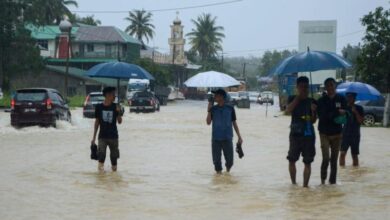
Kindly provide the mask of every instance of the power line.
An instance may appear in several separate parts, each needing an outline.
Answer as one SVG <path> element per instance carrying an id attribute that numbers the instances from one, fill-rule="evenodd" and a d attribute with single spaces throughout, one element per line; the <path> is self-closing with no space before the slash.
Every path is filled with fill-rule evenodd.
<path id="1" fill-rule="evenodd" d="M 185 10 L 199 8 L 209 7 L 223 5 L 235 3 L 243 1 L 244 0 L 230 0 L 232 1 L 228 1 L 212 3 L 200 5 L 189 6 L 183 7 L 170 8 L 160 9 L 156 9 L 146 10 L 144 11 L 151 12 L 163 12 L 170 11 Z M 119 13 L 127 13 L 131 10 L 122 11 L 124 10 L 112 10 L 94 11 L 90 11 L 92 10 L 86 11 L 78 10 L 74 10 L 71 12 L 80 13 L 112 13 L 110 14 Z"/>

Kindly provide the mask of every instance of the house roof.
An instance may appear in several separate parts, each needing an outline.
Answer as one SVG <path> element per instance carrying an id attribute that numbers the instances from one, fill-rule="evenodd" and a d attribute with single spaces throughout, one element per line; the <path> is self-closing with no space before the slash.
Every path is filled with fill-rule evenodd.
<path id="1" fill-rule="evenodd" d="M 134 38 L 117 28 L 113 26 L 80 26 L 77 31 L 75 35 L 75 41 L 82 42 L 100 42 L 105 43 L 110 42 L 114 43 L 118 42 L 122 43 L 126 43 L 141 44 L 138 40 Z"/>
<path id="2" fill-rule="evenodd" d="M 141 45 L 141 42 L 127 34 L 118 28 L 113 26 L 101 26 L 79 25 L 77 26 L 72 26 L 72 33 L 75 42 L 88 42 L 111 43 L 117 43 L 118 41 L 121 43 L 130 43 L 137 44 Z M 27 24 L 26 28 L 31 31 L 32 38 L 40 40 L 47 40 L 54 39 L 62 33 L 57 25 L 35 26 L 31 24 Z"/>
<path id="3" fill-rule="evenodd" d="M 69 62 L 74 63 L 98 63 L 111 62 L 118 61 L 117 59 L 101 58 L 71 58 L 70 57 Z M 53 62 L 64 63 L 68 61 L 64 58 L 49 58 L 45 60 L 49 62 Z"/>
<path id="4" fill-rule="evenodd" d="M 102 84 L 108 86 L 112 86 L 116 87 L 117 85 L 117 81 L 116 79 L 104 78 L 92 78 L 87 76 L 86 73 L 87 71 L 78 68 L 70 67 L 69 67 L 68 71 L 69 75 L 73 76 L 74 77 L 85 80 L 92 81 L 96 82 L 98 84 Z M 66 68 L 65 66 L 45 65 L 46 69 L 62 74 L 65 74 L 66 72 Z M 128 81 L 125 81 L 121 80 L 120 83 L 121 86 L 126 86 L 128 83 Z"/>
<path id="5" fill-rule="evenodd" d="M 29 25 L 26 25 L 26 28 L 31 31 L 31 37 L 35 39 L 41 40 L 45 40 L 54 39 L 59 35 L 61 34 L 61 31 L 60 31 L 58 26 L 56 25 L 39 26 L 35 26 L 31 24 L 27 24 Z M 72 27 L 72 35 L 75 35 L 79 27 Z"/>

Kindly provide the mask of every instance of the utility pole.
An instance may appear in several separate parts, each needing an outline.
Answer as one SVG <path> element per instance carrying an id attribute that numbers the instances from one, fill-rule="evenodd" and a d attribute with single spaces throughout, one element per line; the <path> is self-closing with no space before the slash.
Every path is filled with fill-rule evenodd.
<path id="1" fill-rule="evenodd" d="M 117 58 L 118 62 L 122 61 L 120 59 L 120 43 L 118 39 L 117 44 Z"/>

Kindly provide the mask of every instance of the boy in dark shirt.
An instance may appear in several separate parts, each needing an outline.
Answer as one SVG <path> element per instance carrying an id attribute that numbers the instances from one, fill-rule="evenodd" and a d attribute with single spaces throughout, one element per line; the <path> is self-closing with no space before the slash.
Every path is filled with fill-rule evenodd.
<path id="1" fill-rule="evenodd" d="M 91 142 L 95 144 L 97 132 L 99 129 L 98 142 L 98 171 L 104 171 L 104 164 L 106 155 L 106 151 L 107 145 L 110 149 L 110 157 L 112 166 L 112 170 L 115 172 L 117 169 L 117 159 L 119 158 L 118 139 L 118 132 L 116 123 L 122 124 L 122 120 L 120 106 L 114 103 L 115 97 L 115 87 L 107 87 L 103 89 L 103 95 L 105 99 L 102 104 L 98 104 L 95 109 L 95 120 L 93 138 Z"/>
<path id="2" fill-rule="evenodd" d="M 346 111 L 346 102 L 344 97 L 336 93 L 336 81 L 332 78 L 327 78 L 324 83 L 327 93 L 318 100 L 318 112 L 319 122 L 318 127 L 320 135 L 322 155 L 321 174 L 321 183 L 325 185 L 325 181 L 327 178 L 327 170 L 330 162 L 331 172 L 330 170 L 329 184 L 336 184 L 337 166 L 338 156 L 341 144 L 342 136 L 342 124 L 336 123 L 336 119 L 337 117 L 345 115 Z"/>
<path id="3" fill-rule="evenodd" d="M 304 174 L 304 181 L 303 186 L 308 188 L 308 185 L 311 173 L 311 163 L 313 162 L 315 155 L 315 133 L 313 125 L 317 119 L 316 112 L 317 105 L 315 100 L 308 97 L 309 91 L 309 79 L 303 76 L 298 78 L 296 83 L 297 91 L 297 95 L 289 97 L 286 113 L 291 113 L 290 138 L 290 144 L 287 158 L 289 161 L 289 171 L 292 184 L 296 184 L 296 168 L 295 164 L 299 159 L 300 155 L 302 154 L 304 165 L 305 163 Z"/>
<path id="4" fill-rule="evenodd" d="M 348 112 L 347 117 L 347 122 L 343 128 L 343 136 L 342 140 L 340 158 L 339 162 L 340 166 L 345 166 L 345 159 L 348 148 L 351 147 L 351 153 L 353 161 L 353 166 L 358 166 L 359 164 L 358 157 L 359 153 L 360 135 L 360 126 L 364 119 L 364 111 L 362 106 L 355 104 L 357 93 L 346 93 L 347 102 L 348 106 L 346 111 Z"/>
<path id="5" fill-rule="evenodd" d="M 221 89 L 216 90 L 218 91 L 213 92 L 215 95 L 215 100 L 211 100 L 209 101 L 207 118 L 206 119 L 207 125 L 210 125 L 212 122 L 212 157 L 215 170 L 219 175 L 222 171 L 222 165 L 221 161 L 222 153 L 223 152 L 225 158 L 226 164 L 225 164 L 227 172 L 230 172 L 230 170 L 233 165 L 233 161 L 234 155 L 232 139 L 233 139 L 233 127 L 238 137 L 238 143 L 243 143 L 240 133 L 236 120 L 236 116 L 235 111 L 233 106 L 224 103 L 227 95 L 225 91 Z M 214 101 L 218 104 L 214 106 Z"/>

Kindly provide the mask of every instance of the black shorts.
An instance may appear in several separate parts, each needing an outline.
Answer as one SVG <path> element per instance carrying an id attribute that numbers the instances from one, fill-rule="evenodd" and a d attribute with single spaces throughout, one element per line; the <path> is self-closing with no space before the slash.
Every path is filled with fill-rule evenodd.
<path id="1" fill-rule="evenodd" d="M 290 162 L 294 162 L 298 161 L 301 154 L 302 154 L 304 164 L 309 164 L 313 162 L 316 153 L 315 148 L 315 137 L 299 137 L 291 136 L 290 134 L 290 144 L 287 158 Z"/>
<path id="2" fill-rule="evenodd" d="M 349 147 L 351 147 L 351 151 L 352 155 L 359 155 L 360 151 L 359 152 L 360 140 L 360 136 L 343 136 L 341 147 L 341 151 L 346 152 L 347 152 Z"/>

